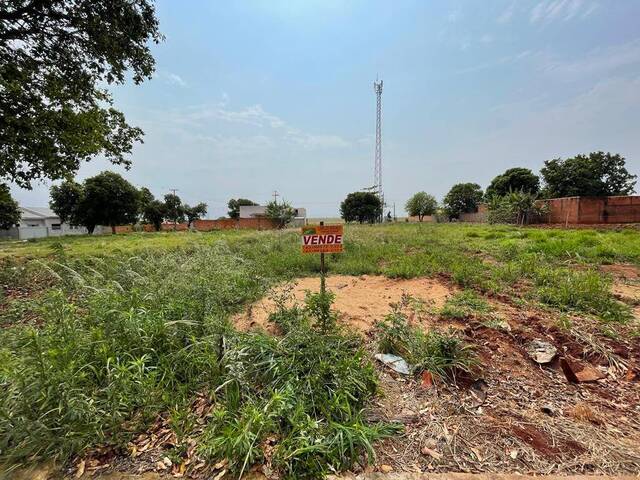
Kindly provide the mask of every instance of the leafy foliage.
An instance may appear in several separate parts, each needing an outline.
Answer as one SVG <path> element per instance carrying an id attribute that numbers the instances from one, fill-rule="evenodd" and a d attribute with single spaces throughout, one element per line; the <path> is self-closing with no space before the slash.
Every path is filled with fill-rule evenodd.
<path id="1" fill-rule="evenodd" d="M 149 41 L 161 42 L 154 6 L 147 0 L 57 0 L 44 2 L 27 0 L 14 0 L 0 3 L 0 141 L 0 178 L 6 178 L 27 189 L 35 179 L 63 179 L 76 172 L 82 162 L 100 154 L 113 163 L 129 166 L 130 161 L 125 158 L 135 142 L 141 139 L 142 131 L 127 124 L 123 114 L 110 106 L 113 99 L 104 84 L 124 83 L 126 73 L 130 70 L 136 84 L 153 74 L 154 61 L 149 49 Z"/>
<path id="2" fill-rule="evenodd" d="M 508 169 L 502 174 L 495 177 L 487 188 L 485 194 L 488 199 L 494 196 L 503 196 L 513 192 L 522 192 L 534 194 L 538 193 L 540 186 L 539 177 L 533 173 L 530 169 L 518 167 Z"/>
<path id="3" fill-rule="evenodd" d="M 184 221 L 185 215 L 185 207 L 182 202 L 179 196 L 173 193 L 164 195 L 164 210 L 165 218 L 170 221 L 174 223 L 180 223 Z"/>
<path id="4" fill-rule="evenodd" d="M 233 219 L 238 219 L 240 215 L 240 206 L 257 206 L 258 204 L 248 199 L 239 198 L 237 199 L 230 199 L 228 203 L 228 216 Z"/>
<path id="5" fill-rule="evenodd" d="M 469 372 L 477 362 L 470 346 L 466 345 L 461 339 L 451 332 L 446 333 L 434 330 L 426 333 L 408 323 L 407 317 L 403 310 L 406 306 L 406 297 L 402 302 L 393 306 L 393 311 L 382 321 L 378 323 L 378 347 L 381 352 L 398 355 L 404 358 L 413 368 L 414 373 L 419 373 L 426 370 L 444 379 L 455 379 L 455 375 L 461 371 Z"/>
<path id="6" fill-rule="evenodd" d="M 143 215 L 143 221 L 153 225 L 156 231 L 160 231 L 162 223 L 166 215 L 166 209 L 165 205 L 161 200 L 154 199 L 146 204 L 142 213 Z"/>
<path id="7" fill-rule="evenodd" d="M 20 222 L 21 214 L 17 202 L 12 198 L 9 187 L 5 184 L 0 184 L 0 229 L 8 229 L 16 225 Z"/>
<path id="8" fill-rule="evenodd" d="M 560 158 L 546 161 L 541 171 L 545 184 L 544 193 L 545 197 L 550 198 L 576 196 L 604 196 L 629 195 L 634 192 L 637 176 L 629 173 L 625 167 L 626 163 L 624 158 L 618 154 L 605 153 L 600 151 L 584 155 L 579 155 L 564 160 Z"/>
<path id="9" fill-rule="evenodd" d="M 423 221 L 424 216 L 436 214 L 437 206 L 436 198 L 424 192 L 419 192 L 415 194 L 406 202 L 405 209 L 410 216 L 418 216 L 419 221 Z"/>
<path id="10" fill-rule="evenodd" d="M 113 172 L 105 171 L 93 177 L 86 179 L 82 185 L 69 181 L 65 182 L 59 186 L 53 186 L 50 193 L 51 197 L 50 206 L 63 221 L 67 221 L 73 225 L 84 225 L 91 234 L 97 225 L 110 225 L 114 234 L 116 225 L 136 223 L 139 210 L 139 191 L 120 175 Z"/>
<path id="11" fill-rule="evenodd" d="M 191 227 L 192 222 L 203 217 L 207 214 L 207 204 L 203 203 L 199 203 L 192 207 L 185 205 L 184 208 L 185 215 L 188 223 L 188 227 Z"/>
<path id="12" fill-rule="evenodd" d="M 371 192 L 354 192 L 349 194 L 341 204 L 340 208 L 341 216 L 346 222 L 373 223 L 377 222 L 380 218 L 382 214 L 382 203 L 379 197 L 375 194 Z"/>
<path id="13" fill-rule="evenodd" d="M 445 197 L 443 202 L 446 214 L 451 218 L 459 218 L 461 213 L 471 213 L 477 211 L 478 205 L 483 200 L 483 192 L 479 184 L 473 183 L 459 183 L 452 187 Z"/>
<path id="14" fill-rule="evenodd" d="M 50 190 L 50 207 L 63 223 L 69 223 L 72 225 L 84 225 L 81 213 L 78 208 L 84 194 L 83 187 L 79 184 L 73 181 L 68 180 L 58 186 L 53 185 Z"/>
<path id="15" fill-rule="evenodd" d="M 278 203 L 274 200 L 267 204 L 265 213 L 266 217 L 276 221 L 278 228 L 283 228 L 292 221 L 295 215 L 295 211 L 288 202 L 284 201 Z"/>
<path id="16" fill-rule="evenodd" d="M 507 223 L 521 225 L 543 221 L 548 214 L 548 207 L 545 203 L 537 201 L 538 195 L 521 191 L 513 191 L 503 196 L 492 196 L 488 203 L 488 219 L 489 223 Z"/>
<path id="17" fill-rule="evenodd" d="M 361 411 L 376 391 L 376 376 L 358 337 L 332 332 L 319 336 L 305 309 L 281 310 L 296 325 L 279 338 L 260 333 L 243 333 L 233 330 L 225 319 L 241 305 L 258 297 L 268 285 L 258 265 L 234 254 L 223 242 L 212 246 L 176 250 L 160 256 L 151 251 L 133 257 L 69 259 L 39 264 L 42 274 L 55 280 L 55 286 L 38 301 L 41 326 L 20 324 L 0 330 L 0 381 L 5 393 L 0 399 L 0 461 L 12 463 L 53 458 L 64 461 L 94 445 L 123 447 L 162 413 L 177 409 L 190 417 L 189 405 L 196 395 L 206 394 L 214 407 L 204 429 L 185 430 L 196 443 L 199 455 L 211 461 L 227 458 L 231 469 L 239 475 L 268 454 L 273 466 L 284 478 L 320 478 L 329 471 L 346 469 L 363 454 L 373 458 L 372 441 L 398 431 L 398 426 L 367 423 Z M 185 442 L 168 454 L 180 455 L 189 446 Z M 184 428 L 173 421 L 173 429 Z"/>

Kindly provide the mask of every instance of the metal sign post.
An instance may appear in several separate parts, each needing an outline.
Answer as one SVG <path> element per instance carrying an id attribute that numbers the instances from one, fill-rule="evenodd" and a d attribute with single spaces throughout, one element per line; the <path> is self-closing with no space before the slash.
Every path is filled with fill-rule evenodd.
<path id="1" fill-rule="evenodd" d="M 306 226 L 302 227 L 302 253 L 320 253 L 320 265 L 321 279 L 320 290 L 323 295 L 326 289 L 326 278 L 325 253 L 341 253 L 343 250 L 343 225 L 334 225 L 326 226 L 321 221 L 319 226 Z"/>

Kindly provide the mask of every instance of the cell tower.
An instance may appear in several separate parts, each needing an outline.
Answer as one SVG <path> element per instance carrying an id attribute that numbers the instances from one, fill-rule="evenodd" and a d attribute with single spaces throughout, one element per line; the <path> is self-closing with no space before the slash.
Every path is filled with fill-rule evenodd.
<path id="1" fill-rule="evenodd" d="M 377 100 L 376 117 L 376 133 L 375 156 L 374 179 L 374 185 L 375 193 L 379 196 L 384 208 L 384 197 L 382 187 L 382 159 L 381 136 L 382 106 L 381 101 L 383 86 L 383 81 L 376 80 L 373 85 Z"/>

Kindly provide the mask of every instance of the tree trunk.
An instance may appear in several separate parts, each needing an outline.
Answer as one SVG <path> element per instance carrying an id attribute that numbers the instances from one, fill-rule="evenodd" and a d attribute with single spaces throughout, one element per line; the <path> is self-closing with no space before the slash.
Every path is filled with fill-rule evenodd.
<path id="1" fill-rule="evenodd" d="M 111 225 L 112 234 L 114 234 L 115 236 L 116 232 L 116 227 L 115 225 Z"/>

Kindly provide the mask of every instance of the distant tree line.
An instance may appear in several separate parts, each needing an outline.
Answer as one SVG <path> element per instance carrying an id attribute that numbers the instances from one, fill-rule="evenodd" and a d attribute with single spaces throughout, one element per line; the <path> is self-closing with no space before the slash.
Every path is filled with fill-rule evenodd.
<path id="1" fill-rule="evenodd" d="M 510 168 L 493 179 L 484 192 L 478 183 L 460 183 L 453 185 L 439 206 L 434 196 L 424 192 L 415 193 L 405 204 L 405 209 L 410 216 L 416 216 L 422 222 L 425 216 L 439 215 L 450 220 L 457 219 L 463 214 L 476 212 L 481 203 L 487 203 L 489 211 L 489 221 L 504 223 L 527 223 L 535 216 L 544 214 L 544 207 L 536 200 L 574 196 L 606 196 L 629 195 L 634 193 L 637 176 L 627 172 L 625 159 L 620 155 L 598 151 L 565 159 L 559 158 L 545 161 L 540 173 L 542 178 L 535 174 L 529 169 L 521 167 Z M 381 218 L 383 205 L 375 194 L 368 192 L 355 192 L 348 195 L 341 205 L 341 216 L 345 221 L 376 222 Z"/>
<path id="2" fill-rule="evenodd" d="M 61 221 L 76 226 L 83 226 L 92 234 L 97 225 L 110 226 L 115 234 L 115 227 L 119 225 L 134 224 L 140 222 L 152 224 L 157 231 L 161 229 L 161 224 L 165 221 L 176 223 L 187 221 L 189 228 L 193 221 L 206 215 L 208 206 L 203 202 L 192 207 L 183 203 L 177 194 L 168 194 L 164 196 L 164 201 L 155 199 L 150 190 L 145 187 L 138 189 L 117 173 L 105 171 L 80 183 L 68 180 L 59 185 L 51 187 L 50 208 L 59 216 Z"/>

